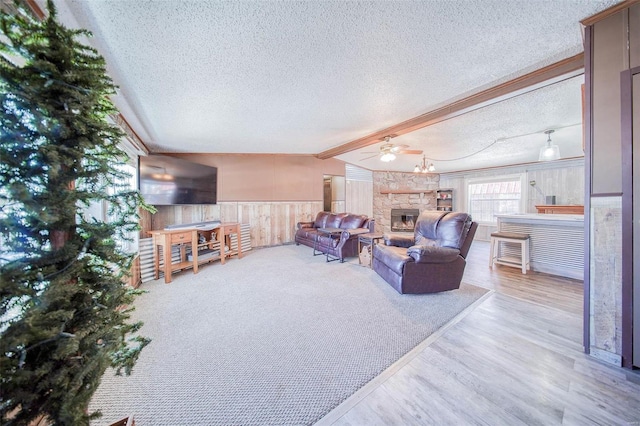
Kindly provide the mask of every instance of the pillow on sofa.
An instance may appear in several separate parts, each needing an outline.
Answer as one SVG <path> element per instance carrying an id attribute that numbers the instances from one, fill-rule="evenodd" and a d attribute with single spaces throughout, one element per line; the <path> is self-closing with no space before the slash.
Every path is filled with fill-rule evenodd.
<path id="1" fill-rule="evenodd" d="M 345 229 L 354 229 L 363 227 L 363 225 L 367 217 L 363 215 L 350 214 L 345 216 L 340 224 L 340 228 Z"/>
<path id="2" fill-rule="evenodd" d="M 313 226 L 315 228 L 324 228 L 327 219 L 330 214 L 329 212 L 325 212 L 323 211 L 318 213 Z"/>
<path id="3" fill-rule="evenodd" d="M 327 218 L 326 222 L 324 227 L 329 228 L 339 228 L 342 226 L 340 226 L 344 217 L 347 216 L 347 213 L 343 213 L 335 214 L 331 213 Z"/>

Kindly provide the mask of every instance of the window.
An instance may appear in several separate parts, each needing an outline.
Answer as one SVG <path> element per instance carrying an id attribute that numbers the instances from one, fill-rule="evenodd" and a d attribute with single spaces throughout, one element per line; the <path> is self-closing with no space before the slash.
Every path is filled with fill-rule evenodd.
<path id="1" fill-rule="evenodd" d="M 116 219 L 115 215 L 110 214 L 108 202 L 104 200 L 98 202 L 94 202 L 90 205 L 83 208 L 81 213 L 85 220 L 89 221 L 93 219 L 100 221 L 112 222 Z M 115 165 L 113 166 L 126 173 L 130 176 L 116 182 L 118 188 L 112 187 L 107 188 L 108 194 L 113 195 L 118 191 L 135 190 L 137 187 L 137 168 L 130 164 Z M 114 234 L 113 238 L 120 250 L 133 254 L 138 252 L 138 232 L 131 231 L 122 233 L 122 235 Z"/>
<path id="2" fill-rule="evenodd" d="M 475 221 L 486 223 L 496 223 L 496 214 L 512 214 L 521 212 L 522 198 L 522 184 L 521 175 L 516 176 L 505 176 L 487 179 L 475 179 L 468 182 L 468 200 L 469 212 Z"/>
<path id="3" fill-rule="evenodd" d="M 115 237 L 116 242 L 123 251 L 133 254 L 138 252 L 138 232 L 128 232 L 125 238 Z M 121 187 L 120 190 L 124 190 L 129 189 L 134 191 L 137 187 L 137 168 L 129 164 L 125 165 L 119 166 L 116 167 L 129 174 L 129 178 L 120 182 Z M 106 220 L 108 221 L 112 220 L 107 211 L 106 216 Z M 112 194 L 115 193 L 115 188 L 108 191 Z"/>

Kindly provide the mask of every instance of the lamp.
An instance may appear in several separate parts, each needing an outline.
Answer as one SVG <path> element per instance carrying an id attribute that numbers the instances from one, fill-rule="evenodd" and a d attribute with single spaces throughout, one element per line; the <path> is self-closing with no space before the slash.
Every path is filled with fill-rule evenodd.
<path id="1" fill-rule="evenodd" d="M 380 158 L 381 161 L 385 162 L 389 162 L 395 160 L 396 156 L 391 152 L 385 152 Z"/>
<path id="2" fill-rule="evenodd" d="M 547 161 L 560 159 L 560 153 L 558 145 L 552 143 L 550 135 L 555 131 L 553 130 L 546 130 L 544 133 L 548 135 L 548 138 L 545 145 L 540 149 L 539 157 L 539 161 Z"/>
<path id="3" fill-rule="evenodd" d="M 416 173 L 424 173 L 433 172 L 435 171 L 435 167 L 433 163 L 430 162 L 427 166 L 426 160 L 426 156 L 423 156 L 422 164 L 420 165 L 416 165 L 414 169 L 415 174 Z"/>

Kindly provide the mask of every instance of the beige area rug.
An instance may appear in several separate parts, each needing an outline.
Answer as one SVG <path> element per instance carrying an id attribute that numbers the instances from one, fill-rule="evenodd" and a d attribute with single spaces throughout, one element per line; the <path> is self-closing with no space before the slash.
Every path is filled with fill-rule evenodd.
<path id="1" fill-rule="evenodd" d="M 400 295 L 372 270 L 358 265 L 357 261 L 326 263 L 323 256 L 313 256 L 310 247 L 288 245 L 251 251 L 242 259 L 231 259 L 223 266 L 219 262 L 202 266 L 198 274 L 187 271 L 175 274 L 171 285 L 159 280 L 142 285 L 148 292 L 137 299 L 135 317 L 146 322 L 141 333 L 154 341 L 144 350 L 131 376 L 116 377 L 108 370 L 92 402 L 91 410 L 100 409 L 105 416 L 95 424 L 106 424 L 133 413 L 137 426 L 154 425 L 305 425 L 314 423 L 483 295 L 487 290 L 463 284 L 459 290 L 430 295 Z"/>

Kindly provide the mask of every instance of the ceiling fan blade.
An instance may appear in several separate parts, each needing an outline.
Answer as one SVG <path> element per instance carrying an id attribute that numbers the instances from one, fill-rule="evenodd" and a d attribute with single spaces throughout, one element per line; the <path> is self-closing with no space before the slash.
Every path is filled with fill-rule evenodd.
<path id="1" fill-rule="evenodd" d="M 397 145 L 393 145 L 390 149 L 391 152 L 396 153 L 400 152 L 402 150 L 409 147 L 408 145 L 403 144 L 399 144 Z"/>
<path id="2" fill-rule="evenodd" d="M 372 151 L 368 151 L 366 152 L 362 152 L 359 154 L 378 154 L 379 152 Z"/>
<path id="3" fill-rule="evenodd" d="M 398 154 L 421 154 L 424 152 L 421 150 L 411 150 L 403 149 L 396 152 Z"/>
<path id="4" fill-rule="evenodd" d="M 367 160 L 371 158 L 377 157 L 378 156 L 377 152 L 376 154 L 365 158 L 360 159 L 359 161 L 363 161 Z"/>

